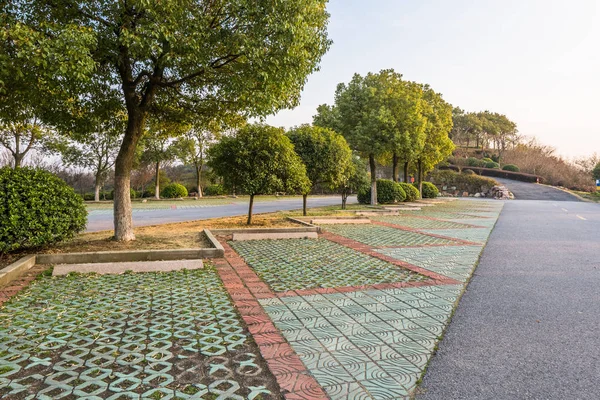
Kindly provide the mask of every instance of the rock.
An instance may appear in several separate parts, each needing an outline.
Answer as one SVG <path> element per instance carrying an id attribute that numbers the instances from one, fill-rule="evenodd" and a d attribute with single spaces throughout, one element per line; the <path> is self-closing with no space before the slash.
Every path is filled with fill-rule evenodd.
<path id="1" fill-rule="evenodd" d="M 507 200 L 514 199 L 514 197 L 510 191 L 504 186 L 494 186 L 486 193 L 485 197 L 493 198 L 501 200 Z"/>
<path id="2" fill-rule="evenodd" d="M 481 197 L 481 193 L 476 193 L 475 192 L 474 197 L 478 198 Z"/>
<path id="3" fill-rule="evenodd" d="M 465 191 L 465 192 L 462 193 L 462 197 L 469 197 L 469 193 Z"/>
<path id="4" fill-rule="evenodd" d="M 140 202 L 144 203 L 147 203 L 147 199 L 144 199 Z"/>

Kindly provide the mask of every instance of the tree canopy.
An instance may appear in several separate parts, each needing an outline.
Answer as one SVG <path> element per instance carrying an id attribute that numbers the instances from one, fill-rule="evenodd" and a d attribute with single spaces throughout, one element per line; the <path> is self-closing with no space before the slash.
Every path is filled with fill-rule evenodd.
<path id="1" fill-rule="evenodd" d="M 317 69 L 319 61 L 330 45 L 326 30 L 328 15 L 325 9 L 326 0 L 266 1 L 230 0 L 210 2 L 200 0 L 176 1 L 153 1 L 131 0 L 126 1 L 42 0 L 18 0 L 0 5 L 3 17 L 30 33 L 45 46 L 38 64 L 49 63 L 63 54 L 76 65 L 80 64 L 83 68 L 59 68 L 52 73 L 52 82 L 71 83 L 69 90 L 77 95 L 70 98 L 77 104 L 56 109 L 71 111 L 56 118 L 57 111 L 47 119 L 81 121 L 81 108 L 89 102 L 102 107 L 118 107 L 126 109 L 128 120 L 115 166 L 115 236 L 117 240 L 134 240 L 129 193 L 131 168 L 138 143 L 143 135 L 147 116 L 162 113 L 172 114 L 192 112 L 204 115 L 237 112 L 250 116 L 261 116 L 296 105 L 308 75 Z M 18 43 L 17 54 L 34 46 Z M 87 79 L 86 84 L 78 84 L 75 78 L 81 75 Z M 3 67 L 0 80 L 8 74 Z M 5 52 L 0 58 L 11 58 Z M 51 86 L 43 81 L 41 87 Z M 69 46 L 73 40 L 77 46 Z"/>
<path id="2" fill-rule="evenodd" d="M 283 129 L 261 124 L 252 124 L 240 129 L 235 136 L 225 136 L 209 150 L 210 159 L 209 163 L 215 174 L 222 177 L 227 185 L 250 195 L 250 200 L 247 224 L 251 224 L 254 195 L 279 192 L 298 193 L 306 193 L 310 187 L 310 182 L 306 174 L 306 169 L 299 156 L 295 153 L 293 144 L 285 134 Z"/>
<path id="3" fill-rule="evenodd" d="M 318 184 L 322 184 L 331 189 L 339 187 L 343 182 L 347 180 L 352 168 L 352 152 L 343 136 L 330 129 L 316 126 L 305 125 L 301 125 L 290 130 L 287 134 L 294 146 L 295 152 L 299 155 L 306 167 L 306 171 L 312 187 Z M 306 216 L 306 202 L 308 191 L 303 196 L 303 212 Z"/>

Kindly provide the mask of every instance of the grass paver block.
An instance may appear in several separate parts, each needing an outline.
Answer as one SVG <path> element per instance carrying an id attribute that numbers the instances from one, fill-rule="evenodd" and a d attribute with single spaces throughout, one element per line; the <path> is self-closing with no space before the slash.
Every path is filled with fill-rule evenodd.
<path id="1" fill-rule="evenodd" d="M 402 230 L 385 226 L 375 225 L 364 225 L 360 226 L 344 225 L 323 225 L 322 228 L 327 231 L 374 247 L 389 247 L 439 245 L 453 244 L 453 241 L 426 235 L 415 232 Z"/>

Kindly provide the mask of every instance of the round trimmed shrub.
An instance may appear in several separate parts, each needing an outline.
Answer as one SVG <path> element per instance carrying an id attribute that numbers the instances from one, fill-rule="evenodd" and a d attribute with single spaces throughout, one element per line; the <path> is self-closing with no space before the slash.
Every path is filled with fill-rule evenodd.
<path id="1" fill-rule="evenodd" d="M 161 191 L 161 196 L 165 198 L 181 198 L 186 197 L 188 196 L 188 192 L 186 188 L 182 185 L 177 183 L 171 183 L 163 188 L 162 193 Z"/>
<path id="2" fill-rule="evenodd" d="M 28 168 L 20 168 L 14 169 L 6 167 L 0 169 L 0 231 L 0 254 L 22 249 L 35 248 L 56 243 L 72 238 L 75 234 L 84 230 L 87 222 L 87 213 L 81 196 L 76 194 L 74 190 L 58 177 L 44 170 Z"/>
<path id="3" fill-rule="evenodd" d="M 215 185 L 210 185 L 205 188 L 203 194 L 207 196 L 220 196 L 225 194 L 225 190 L 223 186 L 224 185 L 217 184 L 213 184 Z"/>
<path id="4" fill-rule="evenodd" d="M 430 182 L 422 182 L 422 191 L 421 193 L 423 198 L 435 198 L 438 196 L 439 192 L 438 188 L 432 183 Z"/>
<path id="5" fill-rule="evenodd" d="M 377 189 L 377 202 L 380 204 L 391 204 L 397 202 L 403 202 L 406 198 L 406 194 L 400 185 L 392 180 L 383 179 L 379 179 L 376 181 Z M 371 196 L 371 186 L 360 189 L 357 194 L 358 203 L 365 204 L 370 204 Z"/>
<path id="6" fill-rule="evenodd" d="M 520 171 L 519 167 L 513 164 L 507 164 L 502 167 L 502 170 L 506 171 L 515 172 L 520 172 Z"/>
<path id="7" fill-rule="evenodd" d="M 490 163 L 495 161 L 490 158 L 486 157 L 485 157 L 480 160 L 486 163 Z"/>
<path id="8" fill-rule="evenodd" d="M 469 166 L 476 167 L 480 165 L 480 160 L 474 157 L 469 157 L 467 160 L 467 165 Z"/>
<path id="9" fill-rule="evenodd" d="M 500 167 L 501 166 L 497 163 L 492 161 L 493 162 L 486 162 L 484 166 L 486 168 L 499 169 Z"/>
<path id="10" fill-rule="evenodd" d="M 462 171 L 463 174 L 468 175 L 473 175 L 476 173 L 472 170 L 470 169 L 466 169 Z"/>
<path id="11" fill-rule="evenodd" d="M 414 186 L 410 184 L 402 182 L 403 183 L 399 183 L 406 195 L 406 197 L 405 201 L 409 201 L 409 202 L 417 200 L 420 196 L 419 190 Z"/>

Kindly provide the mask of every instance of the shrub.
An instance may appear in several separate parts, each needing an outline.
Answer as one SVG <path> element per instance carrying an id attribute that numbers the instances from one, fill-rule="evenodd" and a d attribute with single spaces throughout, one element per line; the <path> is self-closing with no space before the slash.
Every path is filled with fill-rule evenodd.
<path id="1" fill-rule="evenodd" d="M 464 169 L 462 172 L 463 174 L 468 175 L 473 175 L 476 173 L 471 169 Z"/>
<path id="2" fill-rule="evenodd" d="M 472 157 L 469 157 L 467 160 L 467 165 L 469 166 L 476 167 L 480 165 L 480 160 L 476 158 Z"/>
<path id="3" fill-rule="evenodd" d="M 486 192 L 493 186 L 497 185 L 496 181 L 490 178 L 479 176 L 475 174 L 472 175 L 460 173 L 448 170 L 442 170 L 438 171 L 434 171 L 431 175 L 431 181 L 439 188 L 443 190 L 455 186 L 457 191 L 461 192 L 465 191 L 471 193 Z"/>
<path id="4" fill-rule="evenodd" d="M 215 185 L 211 185 L 205 188 L 203 194 L 209 196 L 218 196 L 223 195 L 225 194 L 225 190 L 223 186 L 224 185 L 216 184 Z"/>
<path id="5" fill-rule="evenodd" d="M 0 230 L 0 254 L 20 249 L 34 248 L 59 242 L 71 238 L 86 227 L 87 214 L 82 197 L 76 194 L 73 189 L 62 180 L 49 172 L 38 169 L 24 168 L 13 169 L 6 167 L 0 169 Z"/>
<path id="6" fill-rule="evenodd" d="M 163 188 L 162 193 L 161 191 L 161 196 L 165 198 L 180 198 L 187 197 L 188 193 L 187 189 L 183 185 L 176 183 L 171 183 Z"/>
<path id="7" fill-rule="evenodd" d="M 391 204 L 397 202 L 401 202 L 405 200 L 407 196 L 401 185 L 391 180 L 383 179 L 378 179 L 376 183 L 377 187 L 377 202 L 381 204 Z M 371 192 L 370 187 L 366 187 L 359 190 L 357 194 L 357 198 L 360 204 L 370 204 Z"/>
<path id="8" fill-rule="evenodd" d="M 520 172 L 520 171 L 519 167 L 513 164 L 507 164 L 502 167 L 502 170 L 507 171 L 516 172 Z"/>
<path id="9" fill-rule="evenodd" d="M 491 163 L 495 161 L 490 158 L 486 157 L 485 157 L 480 160 L 486 163 Z"/>
<path id="10" fill-rule="evenodd" d="M 93 201 L 95 198 L 95 194 L 93 193 L 85 193 L 83 196 L 84 201 Z"/>
<path id="11" fill-rule="evenodd" d="M 420 194 L 418 189 L 414 186 L 410 184 L 406 183 L 399 183 L 406 195 L 406 197 L 405 201 L 414 201 L 419 198 L 420 198 Z"/>
<path id="12" fill-rule="evenodd" d="M 484 165 L 485 168 L 495 169 L 499 169 L 500 167 L 501 166 L 497 163 L 492 161 L 493 162 L 486 162 Z"/>
<path id="13" fill-rule="evenodd" d="M 438 189 L 433 183 L 429 182 L 422 182 L 422 191 L 421 193 L 423 198 L 435 198 L 439 195 L 439 191 Z"/>

